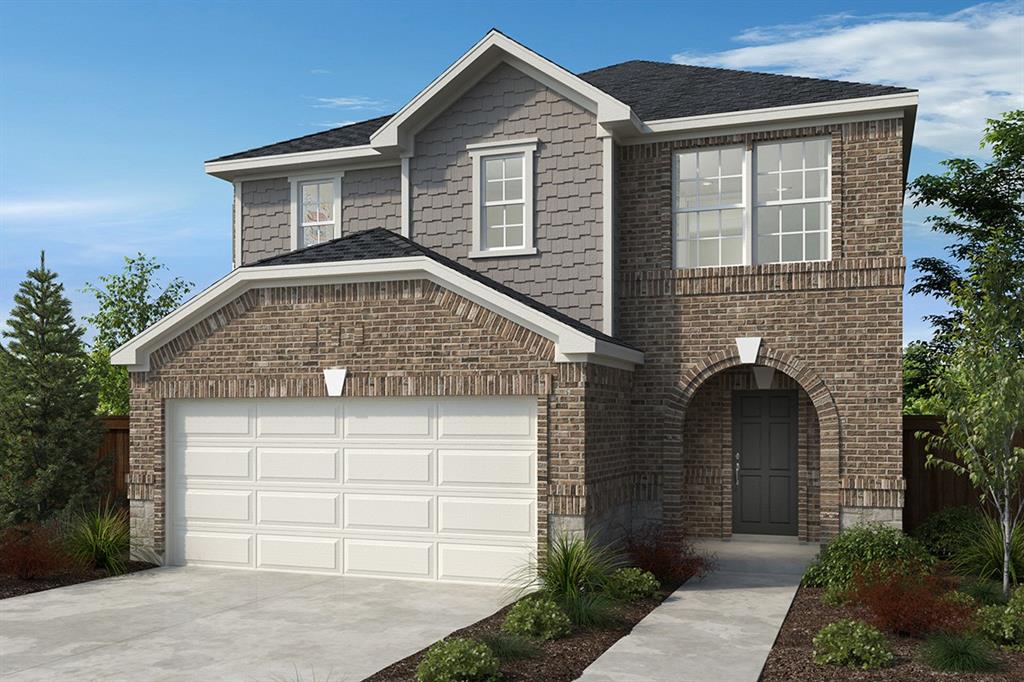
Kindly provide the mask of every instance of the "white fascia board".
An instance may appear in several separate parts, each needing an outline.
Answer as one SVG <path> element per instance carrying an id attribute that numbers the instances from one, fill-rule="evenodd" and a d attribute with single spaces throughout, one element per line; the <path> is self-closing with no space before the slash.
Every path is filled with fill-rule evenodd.
<path id="1" fill-rule="evenodd" d="M 357 146 L 238 159 L 206 162 L 204 166 L 205 173 L 228 180 L 241 173 L 274 169 L 296 168 L 312 164 L 359 162 L 385 158 L 380 152 L 368 145 Z M 399 161 L 396 157 L 393 164 L 397 165 Z"/>
<path id="2" fill-rule="evenodd" d="M 402 147 L 402 127 L 436 97 L 444 97 L 443 105 L 449 104 L 444 94 L 459 96 L 465 90 L 457 85 L 461 76 L 480 62 L 487 66 L 504 61 L 517 68 L 595 113 L 598 124 L 614 125 L 636 120 L 630 107 L 580 78 L 497 31 L 492 30 L 413 98 L 386 123 L 371 135 L 370 145 L 376 149 L 387 150 Z M 429 110 L 438 107 L 436 102 Z"/>
<path id="3" fill-rule="evenodd" d="M 570 358 L 585 356 L 597 361 L 602 359 L 630 367 L 643 362 L 643 353 L 597 339 L 499 292 L 473 279 L 424 256 L 343 262 L 238 268 L 133 338 L 111 354 L 111 364 L 127 366 L 130 371 L 149 371 L 149 354 L 249 289 L 272 286 L 309 285 L 348 282 L 405 280 L 419 278 L 431 281 L 553 341 L 556 346 L 556 358 L 562 362 L 578 361 Z"/>
<path id="4" fill-rule="evenodd" d="M 911 92 L 817 103 L 786 106 L 647 121 L 642 124 L 644 135 L 705 130 L 774 122 L 847 115 L 886 110 L 898 111 L 910 107 L 917 107 L 919 93 Z"/>

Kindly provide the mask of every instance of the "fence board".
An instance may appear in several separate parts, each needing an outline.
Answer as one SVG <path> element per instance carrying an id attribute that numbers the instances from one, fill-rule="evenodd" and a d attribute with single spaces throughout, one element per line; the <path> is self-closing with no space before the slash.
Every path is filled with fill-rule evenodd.
<path id="1" fill-rule="evenodd" d="M 98 450 L 98 455 L 101 460 L 108 460 L 110 468 L 110 479 L 109 495 L 111 502 L 120 506 L 127 506 L 127 480 L 129 456 L 129 416 L 109 416 L 102 419 L 105 428 L 104 435 Z"/>

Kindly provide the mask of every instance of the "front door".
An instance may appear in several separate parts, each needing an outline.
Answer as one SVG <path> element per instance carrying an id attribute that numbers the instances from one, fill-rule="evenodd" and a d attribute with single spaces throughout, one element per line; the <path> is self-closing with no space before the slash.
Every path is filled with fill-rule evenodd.
<path id="1" fill-rule="evenodd" d="M 733 395 L 732 417 L 733 429 L 733 533 L 797 535 L 797 393 L 793 391 L 736 391 Z"/>

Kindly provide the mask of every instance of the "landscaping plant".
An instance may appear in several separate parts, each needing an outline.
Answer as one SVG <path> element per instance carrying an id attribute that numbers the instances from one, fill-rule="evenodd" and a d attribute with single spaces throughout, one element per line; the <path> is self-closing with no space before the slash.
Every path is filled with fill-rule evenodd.
<path id="1" fill-rule="evenodd" d="M 979 632 L 989 640 L 998 645 L 1024 652 L 1024 588 L 1018 588 L 1006 605 L 994 605 L 983 607 L 978 611 L 977 616 L 979 623 Z"/>
<path id="2" fill-rule="evenodd" d="M 605 627 L 618 621 L 615 599 L 603 592 L 581 592 L 565 595 L 558 603 L 576 628 Z"/>
<path id="3" fill-rule="evenodd" d="M 0 536 L 0 573 L 26 580 L 47 577 L 72 567 L 70 558 L 62 549 L 58 535 L 51 525 L 25 524 L 7 528 Z"/>
<path id="4" fill-rule="evenodd" d="M 501 662 L 531 658 L 537 655 L 538 649 L 534 641 L 528 637 L 501 630 L 485 633 L 480 636 L 480 641 L 486 645 Z"/>
<path id="5" fill-rule="evenodd" d="M 546 641 L 566 636 L 571 632 L 572 624 L 569 617 L 556 602 L 551 599 L 540 596 L 533 596 L 519 600 L 510 610 L 502 626 L 502 630 L 509 633 Z"/>
<path id="6" fill-rule="evenodd" d="M 821 587 L 834 594 L 843 594 L 851 585 L 855 573 L 864 571 L 871 565 L 882 571 L 887 567 L 910 568 L 924 572 L 934 563 L 934 559 L 917 540 L 906 535 L 898 529 L 879 524 L 861 524 L 844 530 L 825 546 L 803 576 L 803 584 L 812 587 Z"/>
<path id="7" fill-rule="evenodd" d="M 687 539 L 668 539 L 658 526 L 651 525 L 644 528 L 627 533 L 624 542 L 624 551 L 631 564 L 652 573 L 660 581 L 667 584 L 683 582 L 693 577 L 702 578 L 714 569 L 714 557 L 698 553 Z"/>
<path id="8" fill-rule="evenodd" d="M 949 559 L 960 548 L 972 539 L 980 531 L 984 518 L 982 513 L 977 507 L 959 506 L 943 509 L 931 515 L 914 531 L 914 535 L 930 553 L 940 559 Z"/>
<path id="9" fill-rule="evenodd" d="M 72 557 L 86 565 L 104 569 L 113 574 L 122 574 L 126 569 L 126 560 L 129 549 L 130 537 L 130 530 L 128 514 L 125 510 L 102 505 L 95 511 L 82 513 L 74 517 L 70 523 L 67 538 L 68 549 Z"/>
<path id="10" fill-rule="evenodd" d="M 488 682 L 499 679 L 500 663 L 494 653 L 484 644 L 463 638 L 453 638 L 440 641 L 429 648 L 422 658 L 416 669 L 416 678 L 421 682 Z"/>
<path id="11" fill-rule="evenodd" d="M 1000 523 L 995 519 L 985 516 L 972 536 L 965 539 L 953 553 L 950 562 L 954 570 L 961 575 L 974 576 L 979 578 L 1002 580 L 1004 565 L 1008 567 L 1008 580 L 1011 585 L 1018 585 L 1024 577 L 1024 528 L 1020 523 L 1012 529 L 1008 563 L 1004 564 L 1004 554 L 1003 531 Z"/>
<path id="12" fill-rule="evenodd" d="M 965 580 L 958 588 L 958 591 L 970 597 L 979 605 L 1004 605 L 1007 601 L 1002 592 L 1001 585 L 992 580 L 982 579 Z"/>
<path id="13" fill-rule="evenodd" d="M 972 633 L 937 633 L 926 640 L 920 648 L 921 658 L 930 666 L 938 670 L 950 672 L 984 672 L 998 669 L 999 661 L 995 656 L 990 643 L 982 637 Z"/>
<path id="14" fill-rule="evenodd" d="M 960 632 L 969 627 L 975 606 L 972 601 L 965 602 L 962 598 L 950 597 L 948 586 L 940 579 L 923 571 L 914 565 L 897 565 L 875 564 L 856 573 L 848 594 L 850 600 L 866 606 L 871 613 L 873 624 L 883 630 L 897 634 L 917 637 L 936 632 Z"/>
<path id="15" fill-rule="evenodd" d="M 851 619 L 844 619 L 823 627 L 813 639 L 813 655 L 815 663 L 860 668 L 866 670 L 888 666 L 894 660 L 886 637 L 882 632 L 864 622 Z"/>
<path id="16" fill-rule="evenodd" d="M 628 567 L 619 569 L 612 573 L 607 582 L 606 591 L 615 598 L 627 601 L 633 601 L 652 597 L 660 591 L 660 583 L 653 573 L 636 567 Z"/>

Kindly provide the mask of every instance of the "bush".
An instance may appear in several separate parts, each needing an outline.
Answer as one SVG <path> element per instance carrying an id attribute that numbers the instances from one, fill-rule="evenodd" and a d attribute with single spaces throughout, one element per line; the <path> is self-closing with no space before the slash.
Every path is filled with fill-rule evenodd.
<path id="1" fill-rule="evenodd" d="M 998 645 L 1020 650 L 1024 650 L 1024 588 L 1018 588 L 1013 594 L 1008 604 L 987 606 L 980 609 L 977 614 L 979 632 L 988 640 Z"/>
<path id="2" fill-rule="evenodd" d="M 907 570 L 887 565 L 873 565 L 865 571 L 856 573 L 848 595 L 850 599 L 867 607 L 871 613 L 873 624 L 882 629 L 899 635 L 918 636 L 936 632 L 961 632 L 970 626 L 974 605 L 948 596 L 948 587 L 938 578 L 914 569 Z"/>
<path id="3" fill-rule="evenodd" d="M 950 562 L 955 572 L 961 575 L 997 580 L 1001 582 L 1003 570 L 1003 545 L 1002 530 L 998 521 L 992 517 L 984 516 L 979 529 L 958 548 L 952 555 Z M 1014 528 L 1011 539 L 1010 583 L 1019 584 L 1024 575 L 1024 526 L 1019 525 Z"/>
<path id="4" fill-rule="evenodd" d="M 886 638 L 881 632 L 864 622 L 850 619 L 844 619 L 823 627 L 813 639 L 813 654 L 815 663 L 869 669 L 885 667 L 892 662 L 893 656 Z"/>
<path id="5" fill-rule="evenodd" d="M 629 601 L 633 601 L 652 597 L 660 591 L 660 583 L 653 573 L 640 568 L 631 567 L 617 570 L 610 576 L 606 586 L 607 592 L 615 598 Z"/>
<path id="6" fill-rule="evenodd" d="M 959 592 L 969 596 L 976 602 L 981 605 L 1003 605 L 1007 602 L 1002 591 L 1002 586 L 994 581 L 983 579 L 976 579 L 963 582 L 958 589 Z"/>
<path id="7" fill-rule="evenodd" d="M 502 627 L 505 632 L 543 640 L 551 640 L 566 636 L 571 632 L 571 621 L 564 611 L 553 600 L 542 597 L 529 597 L 519 601 L 510 610 Z"/>
<path id="8" fill-rule="evenodd" d="M 499 679 L 500 664 L 496 656 L 486 645 L 463 638 L 444 639 L 430 647 L 424 655 L 416 669 L 416 678 L 421 682 L 488 682 Z"/>
<path id="9" fill-rule="evenodd" d="M 965 545 L 979 531 L 984 517 L 978 508 L 966 506 L 943 509 L 931 515 L 919 526 L 914 535 L 931 554 L 941 559 L 950 559 L 957 549 Z"/>
<path id="10" fill-rule="evenodd" d="M 845 530 L 825 546 L 803 576 L 803 583 L 808 586 L 825 588 L 834 592 L 846 590 L 850 586 L 855 573 L 864 570 L 870 565 L 899 567 L 903 568 L 912 566 L 927 569 L 934 563 L 934 559 L 918 541 L 906 535 L 897 529 L 879 524 L 861 524 Z"/>
<path id="11" fill-rule="evenodd" d="M 614 623 L 619 619 L 616 610 L 616 602 L 610 597 L 603 593 L 591 593 L 582 592 L 563 598 L 560 602 L 561 607 L 572 623 L 576 628 L 604 627 Z"/>
<path id="12" fill-rule="evenodd" d="M 546 557 L 538 563 L 534 582 L 545 595 L 557 601 L 583 593 L 599 591 L 603 589 L 611 574 L 624 563 L 624 558 L 621 554 L 586 537 L 562 535 L 555 538 L 548 549 Z"/>
<path id="13" fill-rule="evenodd" d="M 46 577 L 70 568 L 72 563 L 70 558 L 63 549 L 53 527 L 36 524 L 25 524 L 8 528 L 0 537 L 0 573 L 11 575 L 21 579 L 33 579 Z"/>
<path id="14" fill-rule="evenodd" d="M 486 633 L 480 636 L 480 641 L 486 645 L 501 662 L 531 658 L 537 655 L 537 647 L 533 640 L 524 636 L 500 630 L 496 632 Z"/>
<path id="15" fill-rule="evenodd" d="M 922 645 L 920 652 L 923 660 L 930 666 L 938 670 L 952 672 L 979 672 L 995 670 L 1000 666 L 988 641 L 975 634 L 959 634 L 941 633 L 932 636 Z"/>
<path id="16" fill-rule="evenodd" d="M 658 526 L 650 526 L 628 534 L 624 544 L 626 554 L 633 565 L 650 572 L 660 581 L 667 584 L 683 582 L 693 577 L 702 578 L 714 569 L 714 557 L 698 553 L 687 540 L 668 540 Z"/>
<path id="17" fill-rule="evenodd" d="M 126 556 L 129 550 L 130 536 L 129 518 L 126 510 L 109 507 L 100 507 L 97 511 L 80 514 L 71 521 L 67 541 L 70 553 L 76 559 L 88 565 L 104 569 L 114 575 L 122 573 L 126 570 Z"/>

